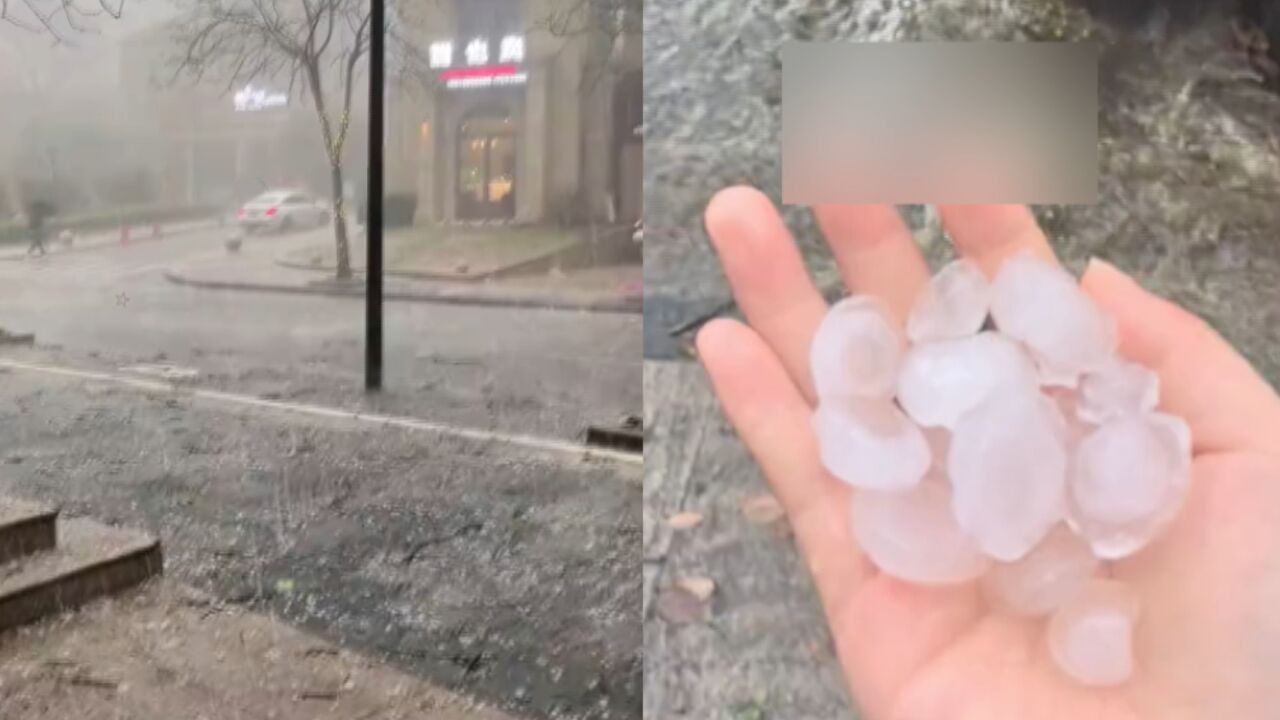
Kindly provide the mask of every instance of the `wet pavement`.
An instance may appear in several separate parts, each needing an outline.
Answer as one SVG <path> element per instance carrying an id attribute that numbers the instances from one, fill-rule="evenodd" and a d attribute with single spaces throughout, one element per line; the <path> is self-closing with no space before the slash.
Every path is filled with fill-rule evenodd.
<path id="1" fill-rule="evenodd" d="M 109 370 L 141 363 L 165 363 L 192 370 L 204 387 L 419 416 L 460 424 L 577 439 L 591 423 L 615 423 L 623 415 L 640 413 L 641 316 L 557 310 L 388 302 L 385 307 L 385 393 L 372 398 L 363 393 L 364 303 L 359 299 L 205 290 L 176 286 L 164 279 L 164 270 L 177 264 L 222 256 L 224 230 L 213 229 L 125 247 L 109 247 L 42 259 L 0 262 L 0 327 L 15 332 L 35 332 L 37 344 L 56 351 L 61 363 Z M 273 255 L 307 237 L 287 236 L 252 237 L 242 252 Z"/>

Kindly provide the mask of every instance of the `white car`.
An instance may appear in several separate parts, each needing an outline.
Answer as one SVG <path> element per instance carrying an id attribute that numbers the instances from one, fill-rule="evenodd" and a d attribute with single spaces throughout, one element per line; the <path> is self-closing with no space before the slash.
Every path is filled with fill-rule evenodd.
<path id="1" fill-rule="evenodd" d="M 279 190 L 264 193 L 249 201 L 238 210 L 237 217 L 238 224 L 247 232 L 264 231 L 284 232 L 289 230 L 324 226 L 329 222 L 330 214 L 328 206 L 303 192 L 291 190 Z"/>

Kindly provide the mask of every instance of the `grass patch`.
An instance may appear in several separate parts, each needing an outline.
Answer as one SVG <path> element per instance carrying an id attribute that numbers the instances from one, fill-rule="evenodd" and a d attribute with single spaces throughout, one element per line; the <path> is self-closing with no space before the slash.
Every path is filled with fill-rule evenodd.
<path id="1" fill-rule="evenodd" d="M 400 233 L 389 234 L 387 252 L 388 266 L 403 270 L 433 273 L 453 273 L 463 264 L 473 271 L 483 268 L 497 268 L 541 257 L 572 246 L 580 239 L 575 230 L 553 227 L 534 227 L 479 229 L 432 228 L 416 228 Z"/>

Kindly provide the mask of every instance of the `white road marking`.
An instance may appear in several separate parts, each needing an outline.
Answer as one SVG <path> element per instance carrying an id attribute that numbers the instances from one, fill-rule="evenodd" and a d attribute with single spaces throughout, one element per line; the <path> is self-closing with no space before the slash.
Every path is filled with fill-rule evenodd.
<path id="1" fill-rule="evenodd" d="M 324 406 L 271 400 L 247 395 L 177 385 L 166 382 L 136 378 L 106 373 L 0 358 L 0 367 L 17 370 L 112 383 L 144 391 L 175 394 L 223 403 L 271 409 L 283 412 L 416 430 L 479 441 L 503 443 L 540 451 L 583 458 L 608 460 L 631 465 L 643 465 L 642 455 L 588 447 L 558 439 L 456 426 L 410 417 L 359 412 Z"/>
<path id="2" fill-rule="evenodd" d="M 153 376 L 171 380 L 180 379 L 191 379 L 199 376 L 200 372 L 197 368 L 188 368 L 166 364 L 140 364 L 120 368 L 121 371 Z"/>

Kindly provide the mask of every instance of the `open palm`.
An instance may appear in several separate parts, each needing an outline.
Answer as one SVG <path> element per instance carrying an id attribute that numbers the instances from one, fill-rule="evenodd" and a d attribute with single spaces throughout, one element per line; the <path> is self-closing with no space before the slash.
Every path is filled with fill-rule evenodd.
<path id="1" fill-rule="evenodd" d="M 1177 521 L 1153 544 L 1109 569 L 1138 592 L 1144 605 L 1135 634 L 1136 670 L 1130 683 L 1110 689 L 1080 687 L 1053 666 L 1044 639 L 1044 623 L 999 615 L 986 607 L 975 584 L 931 589 L 910 585 L 880 573 L 857 550 L 850 525 L 849 487 L 833 479 L 820 465 L 810 419 L 814 395 L 808 367 L 809 342 L 827 307 L 769 198 L 750 188 L 731 188 L 718 194 L 707 209 L 706 224 L 748 326 L 731 320 L 713 320 L 700 332 L 696 346 L 723 407 L 785 506 L 803 555 L 814 576 L 852 693 L 868 720 L 1258 720 L 1276 718 L 1280 703 L 1280 398 L 1230 346 L 1197 317 L 1149 293 L 1110 265 L 1095 260 L 1082 277 L 1082 287 L 1118 322 L 1122 355 L 1155 369 L 1161 380 L 1161 409 L 1187 419 L 1194 438 L 1193 486 L 1187 503 Z M 929 276 L 928 267 L 898 213 L 890 206 L 829 206 L 814 209 L 846 284 L 855 293 L 875 295 L 903 322 L 914 298 Z M 1053 261 L 1053 252 L 1030 212 L 1023 206 L 958 206 L 941 208 L 944 223 L 958 250 L 991 274 L 1007 256 L 1024 250 Z"/>

